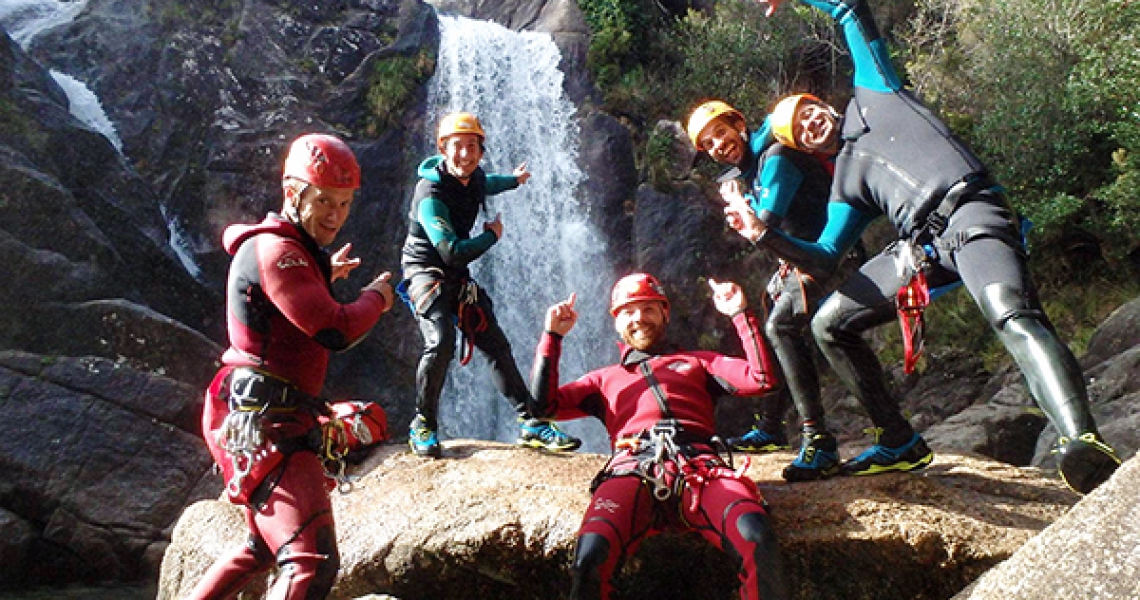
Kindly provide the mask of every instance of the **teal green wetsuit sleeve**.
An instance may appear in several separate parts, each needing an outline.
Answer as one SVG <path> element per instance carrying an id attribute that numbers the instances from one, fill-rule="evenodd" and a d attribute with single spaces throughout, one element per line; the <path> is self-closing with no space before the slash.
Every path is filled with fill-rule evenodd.
<path id="1" fill-rule="evenodd" d="M 799 0 L 804 4 L 817 8 L 831 16 L 843 31 L 855 67 L 854 82 L 855 86 L 879 92 L 891 92 L 901 90 L 903 86 L 889 58 L 889 51 L 886 41 L 882 38 L 869 15 L 859 15 L 857 11 L 871 11 L 866 2 L 856 2 L 854 7 L 842 1 L 830 0 Z"/>
<path id="2" fill-rule="evenodd" d="M 803 172 L 788 158 L 777 155 L 764 160 L 759 179 L 756 195 L 751 202 L 754 212 L 767 223 L 771 223 L 771 216 L 777 217 L 777 221 L 784 218 L 804 178 Z"/>
<path id="3" fill-rule="evenodd" d="M 840 259 L 853 247 L 867 227 L 876 217 L 863 212 L 843 202 L 831 202 L 828 206 L 828 222 L 816 242 L 810 242 L 792 237 L 775 228 L 768 228 L 759 241 L 768 246 L 780 256 L 811 273 L 829 273 L 833 271 Z"/>
<path id="4" fill-rule="evenodd" d="M 495 195 L 502 192 L 515 189 L 519 187 L 518 178 L 513 175 L 489 174 L 486 177 L 486 195 Z"/>
<path id="5" fill-rule="evenodd" d="M 463 266 L 475 260 L 488 250 L 498 240 L 492 231 L 486 231 L 471 239 L 460 239 L 455 230 L 450 218 L 449 210 L 443 202 L 433 197 L 427 197 L 420 202 L 417 219 L 445 263 L 451 266 Z"/>

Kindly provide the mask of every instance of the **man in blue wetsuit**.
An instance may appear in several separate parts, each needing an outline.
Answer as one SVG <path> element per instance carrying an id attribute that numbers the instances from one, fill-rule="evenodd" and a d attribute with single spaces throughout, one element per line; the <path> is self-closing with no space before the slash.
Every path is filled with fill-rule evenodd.
<path id="1" fill-rule="evenodd" d="M 838 147 L 827 224 L 815 243 L 798 239 L 759 220 L 742 198 L 733 199 L 725 213 L 730 225 L 759 247 L 767 248 L 811 273 L 827 273 L 873 220 L 885 215 L 896 229 L 900 240 L 854 273 L 820 308 L 811 324 L 816 341 L 836 372 L 869 413 L 877 432 L 875 445 L 842 465 L 846 474 L 861 475 L 921 468 L 932 462 L 932 452 L 901 413 L 898 401 L 888 389 L 882 366 L 861 333 L 895 319 L 897 291 L 912 288 L 919 278 L 934 288 L 960 279 L 1022 371 L 1031 394 L 1058 432 L 1058 467 L 1063 480 L 1074 490 L 1085 494 L 1110 477 L 1120 463 L 1114 452 L 1101 438 L 1091 413 L 1080 367 L 1070 350 L 1061 342 L 1036 297 L 1015 218 L 1001 191 L 979 159 L 903 86 L 889 60 L 887 47 L 864 0 L 799 0 L 832 16 L 842 29 L 855 65 L 853 96 L 842 120 L 841 139 L 830 144 Z M 811 130 L 828 115 L 804 112 L 793 123 L 796 129 Z M 768 0 L 769 16 L 784 0 Z"/>
<path id="2" fill-rule="evenodd" d="M 834 152 L 814 153 L 790 135 L 792 120 L 798 106 L 807 101 L 826 106 L 811 94 L 799 94 L 782 99 L 757 131 L 749 133 L 743 114 L 720 100 L 707 101 L 696 108 L 687 122 L 687 133 L 694 146 L 719 163 L 732 166 L 735 176 L 724 183 L 724 193 L 743 197 L 760 219 L 797 237 L 815 239 L 824 228 Z M 819 281 L 783 259 L 768 286 L 769 309 L 764 332 L 775 351 L 790 394 L 801 420 L 802 441 L 799 455 L 782 473 L 787 481 L 819 480 L 835 474 L 840 469 L 836 441 L 825 426 L 818 374 L 807 326 L 822 297 L 837 283 L 838 273 Z M 728 440 L 733 449 L 749 452 L 762 452 L 788 448 L 782 420 L 787 408 L 787 397 L 778 393 L 765 396 L 762 412 L 753 428 L 741 437 Z"/>
<path id="3" fill-rule="evenodd" d="M 571 451 L 579 448 L 581 441 L 564 433 L 550 422 L 529 417 L 526 407 L 531 396 L 513 357 L 510 344 L 495 317 L 489 295 L 471 279 L 468 265 L 489 250 L 502 237 L 503 225 L 498 215 L 482 224 L 482 233 L 472 238 L 470 233 L 488 196 L 515 189 L 531 177 L 523 163 L 510 175 L 487 174 L 479 165 L 484 154 L 485 133 L 477 117 L 467 112 L 448 114 L 440 123 L 436 142 L 441 154 L 425 160 L 418 169 L 419 179 L 411 205 L 409 230 L 402 252 L 403 285 L 423 336 L 424 348 L 416 373 L 417 413 L 410 426 L 409 443 L 414 454 L 439 458 L 442 452 L 438 438 L 438 404 L 447 371 L 455 353 L 457 328 L 463 337 L 461 361 L 465 363 L 471 346 L 480 350 L 489 360 L 494 385 L 515 406 L 521 427 L 517 444 L 552 451 Z"/>

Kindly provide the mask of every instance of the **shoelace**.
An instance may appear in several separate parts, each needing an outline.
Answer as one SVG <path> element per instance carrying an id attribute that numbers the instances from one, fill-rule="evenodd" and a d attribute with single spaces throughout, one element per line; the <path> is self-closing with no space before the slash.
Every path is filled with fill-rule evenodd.
<path id="1" fill-rule="evenodd" d="M 539 438 L 544 442 L 559 442 L 565 439 L 565 435 L 552 424 L 547 423 L 539 427 Z"/>

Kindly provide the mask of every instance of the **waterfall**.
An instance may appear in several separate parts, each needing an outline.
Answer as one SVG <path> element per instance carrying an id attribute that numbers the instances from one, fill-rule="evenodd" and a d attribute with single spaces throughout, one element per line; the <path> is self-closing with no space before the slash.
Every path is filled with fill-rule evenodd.
<path id="1" fill-rule="evenodd" d="M 607 310 L 609 287 L 614 278 L 603 241 L 587 220 L 586 205 L 576 197 L 584 176 L 577 164 L 578 128 L 573 104 L 564 95 L 559 51 L 549 34 L 513 31 L 489 22 L 440 14 L 441 39 L 436 73 L 428 89 L 429 122 L 433 128 L 424 138 L 433 139 L 434 126 L 447 112 L 466 111 L 478 115 L 487 134 L 483 168 L 489 173 L 508 173 L 525 161 L 532 176 L 526 185 L 487 199 L 488 219 L 501 212 L 505 236 L 472 266 L 473 275 L 493 299 L 497 317 L 507 335 L 524 378 L 528 377 L 547 307 L 576 291 L 579 322 L 566 339 L 560 369 L 563 383 L 615 359 L 614 334 Z M 440 404 L 442 438 L 490 439 L 513 442 L 517 436 L 516 417 L 508 402 L 492 387 L 486 363 L 479 353 L 466 367 L 453 361 Z M 584 439 L 584 451 L 609 453 L 609 443 L 604 429 L 596 419 L 584 419 L 562 424 L 566 431 Z"/>
<path id="2" fill-rule="evenodd" d="M 0 26 L 26 51 L 36 36 L 48 30 L 68 24 L 76 18 L 86 6 L 88 0 L 0 0 Z M 122 143 L 113 123 L 106 114 L 96 94 L 87 87 L 85 83 L 69 75 L 50 68 L 49 73 L 65 93 L 68 99 L 70 113 L 82 123 L 107 138 L 121 155 Z M 168 217 L 163 209 L 170 235 L 170 246 L 186 270 L 195 278 L 200 278 L 201 268 L 195 263 L 182 225 Z"/>
<path id="3" fill-rule="evenodd" d="M 49 70 L 51 75 L 68 96 L 70 113 L 89 127 L 105 136 L 120 153 L 122 152 L 122 142 L 110 120 L 103 109 L 96 95 L 82 82 L 71 76 L 55 70 Z"/>
<path id="4" fill-rule="evenodd" d="M 25 50 L 33 39 L 42 32 L 71 22 L 86 7 L 86 0 L 63 1 L 55 0 L 0 0 L 0 23 L 12 38 Z"/>
<path id="5" fill-rule="evenodd" d="M 23 49 L 27 50 L 34 38 L 45 31 L 68 24 L 78 16 L 86 6 L 86 0 L 63 1 L 59 0 L 0 0 L 0 24 Z M 50 74 L 67 95 L 71 114 L 93 130 L 105 136 L 121 154 L 122 143 L 112 123 L 104 111 L 96 95 L 82 82 L 72 76 L 50 69 Z"/>

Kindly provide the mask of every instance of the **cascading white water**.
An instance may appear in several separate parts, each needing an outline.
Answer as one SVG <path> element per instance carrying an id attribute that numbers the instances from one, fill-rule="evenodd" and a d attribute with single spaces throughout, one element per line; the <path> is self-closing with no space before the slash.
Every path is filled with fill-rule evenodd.
<path id="1" fill-rule="evenodd" d="M 48 71 L 67 95 L 71 114 L 92 129 L 104 135 L 121 154 L 122 142 L 110 120 L 103 109 L 98 98 L 84 83 L 69 75 L 53 70 Z"/>
<path id="2" fill-rule="evenodd" d="M 447 112 L 468 111 L 479 116 L 487 135 L 483 168 L 489 173 L 508 173 L 525 161 L 533 177 L 519 189 L 488 198 L 488 219 L 501 212 L 505 236 L 472 266 L 473 276 L 491 295 L 499 322 L 510 340 L 523 377 L 528 377 L 546 308 L 576 292 L 579 322 L 565 341 L 561 369 L 563 383 L 615 358 L 614 335 L 607 313 L 608 289 L 614 278 L 603 241 L 587 221 L 586 206 L 576 197 L 584 176 L 577 165 L 578 127 L 573 104 L 564 96 L 559 50 L 549 34 L 513 31 L 490 22 L 440 14 L 441 40 L 436 74 L 429 85 L 429 122 L 435 124 Z M 476 351 L 476 358 L 464 368 L 453 362 L 440 405 L 441 434 L 445 438 L 496 439 L 513 443 L 518 431 L 514 410 L 491 385 L 487 366 Z M 564 423 L 565 430 L 584 439 L 584 451 L 609 452 L 609 441 L 596 418 Z"/>
<path id="3" fill-rule="evenodd" d="M 86 0 L 63 1 L 55 0 L 0 0 L 0 23 L 17 44 L 26 49 L 34 37 L 46 30 L 71 22 L 86 7 Z"/>
<path id="4" fill-rule="evenodd" d="M 63 1 L 57 0 L 0 0 L 0 24 L 21 47 L 26 50 L 35 37 L 46 31 L 69 23 L 77 17 L 86 6 L 86 0 Z M 49 70 L 50 74 L 65 92 L 69 101 L 69 109 L 72 115 L 92 129 L 104 135 L 121 153 L 122 143 L 112 123 L 103 109 L 97 97 L 84 83 L 73 77 L 55 70 Z"/>
<path id="5" fill-rule="evenodd" d="M 0 0 L 0 25 L 25 51 L 38 34 L 68 24 L 78 16 L 86 6 L 88 0 Z M 70 113 L 83 123 L 109 140 L 118 152 L 122 153 L 122 142 L 112 122 L 104 110 L 96 94 L 81 81 L 70 75 L 52 69 L 48 72 L 67 95 Z M 170 246 L 188 272 L 196 278 L 200 276 L 201 270 L 194 260 L 180 223 L 167 218 L 167 227 L 170 234 Z"/>

